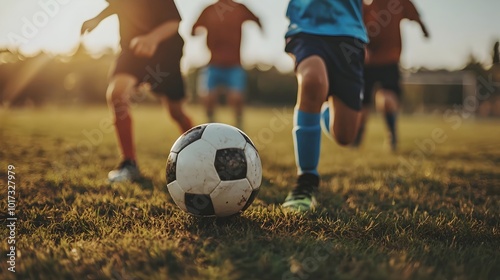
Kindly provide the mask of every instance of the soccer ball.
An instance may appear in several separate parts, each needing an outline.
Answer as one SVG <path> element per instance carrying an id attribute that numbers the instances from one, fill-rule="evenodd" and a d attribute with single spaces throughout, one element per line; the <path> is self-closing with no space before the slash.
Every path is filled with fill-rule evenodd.
<path id="1" fill-rule="evenodd" d="M 166 167 L 167 189 L 175 204 L 188 213 L 198 216 L 214 216 L 221 217 L 233 215 L 243 211 L 248 208 L 255 198 L 259 190 L 262 178 L 262 168 L 260 158 L 255 146 L 247 135 L 233 126 L 217 123 L 198 125 L 180 136 L 171 148 Z"/>

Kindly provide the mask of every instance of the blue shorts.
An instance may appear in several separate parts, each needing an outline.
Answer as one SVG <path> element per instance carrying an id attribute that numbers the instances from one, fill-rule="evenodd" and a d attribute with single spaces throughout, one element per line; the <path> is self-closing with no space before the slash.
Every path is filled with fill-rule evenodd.
<path id="1" fill-rule="evenodd" d="M 244 93 L 246 88 L 247 78 L 246 72 L 241 66 L 225 67 L 210 65 L 209 64 L 202 72 L 200 77 L 201 87 L 204 91 L 210 92 L 220 87 Z"/>
<path id="2" fill-rule="evenodd" d="M 349 107 L 357 111 L 361 110 L 361 105 L 363 98 L 364 80 L 363 75 L 364 69 L 364 43 L 353 37 L 335 36 L 322 36 L 303 33 L 299 33 L 288 38 L 285 52 L 295 55 L 295 66 L 296 68 L 302 61 L 311 56 L 319 56 L 324 62 L 327 68 L 329 84 L 328 96 L 336 96 Z"/>

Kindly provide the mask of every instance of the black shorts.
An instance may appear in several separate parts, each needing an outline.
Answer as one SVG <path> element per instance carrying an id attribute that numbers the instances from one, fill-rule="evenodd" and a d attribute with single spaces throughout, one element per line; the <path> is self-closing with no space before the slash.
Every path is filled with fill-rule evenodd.
<path id="1" fill-rule="evenodd" d="M 376 66 L 365 66 L 365 90 L 364 88 L 365 95 L 363 100 L 363 104 L 367 105 L 371 104 L 374 93 L 375 88 L 378 84 L 380 88 L 393 91 L 396 95 L 398 99 L 401 99 L 402 91 L 400 85 L 400 74 L 399 65 L 396 63 L 391 64 Z"/>
<path id="2" fill-rule="evenodd" d="M 323 36 L 300 33 L 289 38 L 285 51 L 295 56 L 295 69 L 305 59 L 311 56 L 319 56 L 324 61 L 327 68 L 329 84 L 328 96 L 336 96 L 342 100 L 346 105 L 355 110 L 360 110 L 361 106 L 362 94 L 364 82 L 363 75 L 364 53 L 364 43 L 352 37 L 327 36 Z"/>
<path id="3" fill-rule="evenodd" d="M 158 94 L 167 96 L 171 100 L 182 100 L 185 96 L 185 90 L 183 77 L 180 70 L 180 62 L 183 52 L 183 43 L 182 38 L 174 38 L 159 45 L 155 54 L 151 58 L 138 57 L 132 51 L 127 49 L 122 51 L 117 60 L 112 75 L 123 73 L 129 74 L 137 78 L 138 84 L 143 83 L 149 83 L 152 91 Z"/>

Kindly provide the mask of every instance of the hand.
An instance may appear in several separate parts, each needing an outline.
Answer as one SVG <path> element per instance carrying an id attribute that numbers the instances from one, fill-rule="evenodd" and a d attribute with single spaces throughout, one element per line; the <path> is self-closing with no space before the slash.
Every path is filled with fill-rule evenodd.
<path id="1" fill-rule="evenodd" d="M 100 20 L 94 18 L 86 21 L 82 24 L 81 31 L 81 35 L 85 34 L 86 32 L 90 32 L 98 26 L 100 22 Z"/>
<path id="2" fill-rule="evenodd" d="M 143 36 L 138 36 L 132 39 L 130 43 L 130 49 L 133 50 L 135 55 L 142 57 L 152 57 L 155 53 L 157 49 L 158 45 L 158 40 L 151 36 L 145 35 Z"/>
<path id="3" fill-rule="evenodd" d="M 430 38 L 430 35 L 426 27 L 423 23 L 420 23 L 421 27 L 423 33 L 425 38 Z"/>

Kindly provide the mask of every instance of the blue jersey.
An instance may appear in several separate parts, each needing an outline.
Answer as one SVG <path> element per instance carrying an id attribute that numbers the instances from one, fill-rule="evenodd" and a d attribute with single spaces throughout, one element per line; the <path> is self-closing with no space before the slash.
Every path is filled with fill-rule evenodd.
<path id="1" fill-rule="evenodd" d="M 315 35 L 338 36 L 347 36 L 356 38 L 366 43 L 368 42 L 367 36 L 363 21 L 362 12 L 362 0 L 290 0 L 287 12 L 287 16 L 290 20 L 290 24 L 286 36 L 287 37 L 300 33 L 306 33 Z"/>

